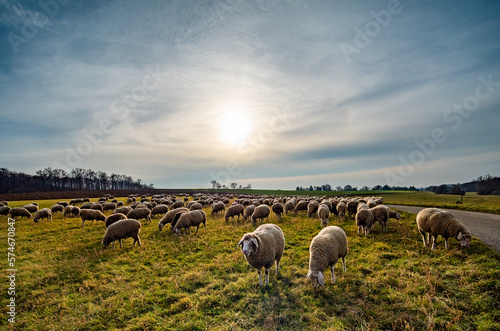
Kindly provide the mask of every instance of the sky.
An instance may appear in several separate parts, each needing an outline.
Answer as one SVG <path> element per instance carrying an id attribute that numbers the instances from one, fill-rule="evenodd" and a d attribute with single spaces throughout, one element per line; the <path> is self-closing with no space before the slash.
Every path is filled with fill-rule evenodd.
<path id="1" fill-rule="evenodd" d="M 231 183 L 265 189 L 292 189 L 319 185 L 367 187 L 379 185 L 423 187 L 445 183 L 466 182 L 485 174 L 500 176 L 500 3 L 493 1 L 420 1 L 402 0 L 358 1 L 280 0 L 82 1 L 56 0 L 26 1 L 0 0 L 0 166 L 31 174 L 46 167 L 65 169 L 81 168 L 128 175 L 159 188 L 209 188 L 213 179 L 225 186 Z"/>

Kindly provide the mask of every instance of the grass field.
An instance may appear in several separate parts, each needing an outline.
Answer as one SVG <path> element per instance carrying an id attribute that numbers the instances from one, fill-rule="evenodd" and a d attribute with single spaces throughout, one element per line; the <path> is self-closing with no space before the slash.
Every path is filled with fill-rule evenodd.
<path id="1" fill-rule="evenodd" d="M 259 287 L 257 273 L 248 264 L 236 245 L 244 233 L 253 231 L 254 227 L 248 222 L 228 221 L 210 215 L 210 208 L 206 208 L 208 230 L 202 229 L 196 234 L 175 237 L 168 230 L 158 231 L 157 221 L 143 225 L 141 233 L 142 246 L 131 248 L 132 239 L 124 240 L 124 247 L 105 250 L 99 245 L 105 228 L 103 223 L 82 225 L 79 218 L 62 218 L 58 214 L 53 220 L 37 224 L 25 219 L 16 222 L 16 325 L 7 322 L 7 278 L 2 282 L 1 329 L 38 330 L 236 330 L 240 329 L 267 330 L 374 330 L 378 329 L 441 330 L 500 330 L 500 255 L 473 238 L 471 247 L 465 251 L 451 238 L 451 250 L 445 250 L 442 238 L 434 251 L 424 248 L 415 225 L 415 215 L 403 212 L 401 221 L 391 220 L 387 233 L 381 233 L 378 224 L 368 237 L 359 236 L 353 220 L 331 218 L 330 225 L 340 225 L 347 233 L 350 251 L 347 257 L 347 272 L 343 274 L 340 262 L 336 268 L 337 283 L 331 284 L 329 271 L 325 272 L 326 286 L 315 291 L 305 277 L 308 270 L 309 244 L 320 229 L 320 222 L 300 214 L 287 216 L 279 220 L 272 215 L 268 221 L 278 224 L 285 232 L 286 244 L 280 276 L 276 277 L 272 268 L 269 287 Z M 3 253 L 3 269 L 7 268 L 7 217 L 0 216 L 0 246 Z M 54 201 L 39 201 L 42 208 L 52 205 Z M 24 205 L 25 201 L 9 203 L 13 206 Z M 401 203 L 388 197 L 385 202 Z"/>

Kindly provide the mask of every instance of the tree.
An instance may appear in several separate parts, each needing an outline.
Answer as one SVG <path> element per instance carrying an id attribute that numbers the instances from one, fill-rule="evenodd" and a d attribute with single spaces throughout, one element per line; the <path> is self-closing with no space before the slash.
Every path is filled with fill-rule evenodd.
<path id="1" fill-rule="evenodd" d="M 351 185 L 345 185 L 343 189 L 345 191 L 352 191 L 353 189 Z"/>
<path id="2" fill-rule="evenodd" d="M 237 187 L 237 183 L 234 182 L 230 184 L 230 186 L 233 190 L 234 189 Z"/>
<path id="3" fill-rule="evenodd" d="M 218 184 L 216 180 L 212 180 L 211 182 L 213 190 L 214 189 L 215 189 L 217 185 Z"/>
<path id="4" fill-rule="evenodd" d="M 362 187 L 361 190 L 364 191 L 369 191 L 370 190 L 368 186 L 367 187 L 366 185 Z"/>

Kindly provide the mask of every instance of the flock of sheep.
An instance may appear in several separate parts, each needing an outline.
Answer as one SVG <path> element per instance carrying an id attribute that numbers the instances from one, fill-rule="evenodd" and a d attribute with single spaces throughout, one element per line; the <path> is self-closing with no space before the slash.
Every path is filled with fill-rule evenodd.
<path id="1" fill-rule="evenodd" d="M 341 258 L 344 272 L 346 268 L 345 258 L 348 252 L 348 240 L 345 232 L 341 227 L 329 225 L 329 220 L 332 215 L 343 218 L 346 214 L 350 217 L 354 217 L 359 232 L 367 236 L 378 222 L 382 232 L 387 231 L 389 218 L 400 220 L 400 214 L 383 205 L 383 198 L 375 197 L 366 198 L 288 197 L 255 196 L 243 195 L 234 197 L 221 195 L 194 194 L 191 201 L 187 196 L 169 196 L 165 195 L 141 196 L 130 195 L 127 200 L 127 206 L 108 195 L 93 203 L 88 199 L 74 199 L 69 202 L 61 201 L 49 208 L 39 209 L 37 202 L 20 207 L 9 207 L 7 201 L 0 202 L 0 215 L 9 215 L 13 218 L 18 217 L 33 218 L 35 224 L 44 219 L 52 220 L 52 214 L 59 212 L 64 216 L 81 217 L 83 227 L 86 221 L 101 221 L 105 223 L 106 230 L 100 244 L 106 248 L 117 240 L 122 248 L 122 240 L 130 237 L 134 239 L 133 245 L 141 246 L 139 235 L 142 225 L 140 221 L 151 222 L 153 217 L 161 215 L 158 227 L 160 231 L 169 223 L 172 234 L 188 233 L 195 226 L 197 231 L 202 224 L 206 229 L 207 216 L 202 208 L 211 207 L 211 214 L 215 217 L 224 214 L 225 221 L 236 218 L 250 221 L 255 227 L 260 220 L 261 225 L 252 232 L 244 234 L 238 244 L 245 258 L 251 266 L 257 269 L 260 286 L 264 285 L 260 271 L 265 270 L 265 285 L 269 285 L 269 270 L 276 264 L 276 275 L 279 271 L 279 265 L 285 246 L 285 235 L 278 225 L 265 222 L 272 212 L 279 218 L 290 213 L 296 214 L 304 210 L 311 219 L 315 215 L 319 219 L 322 230 L 311 240 L 308 277 L 314 287 L 325 284 L 324 272 L 327 268 L 331 268 L 331 279 L 335 284 L 334 266 Z M 445 247 L 448 248 L 448 237 L 456 238 L 464 248 L 470 245 L 471 233 L 448 212 L 434 208 L 427 208 L 418 213 L 416 221 L 425 246 L 429 246 L 429 235 L 433 238 L 432 248 L 434 250 L 437 238 L 440 234 L 445 240 Z M 107 216 L 103 213 L 108 210 L 113 212 Z"/>

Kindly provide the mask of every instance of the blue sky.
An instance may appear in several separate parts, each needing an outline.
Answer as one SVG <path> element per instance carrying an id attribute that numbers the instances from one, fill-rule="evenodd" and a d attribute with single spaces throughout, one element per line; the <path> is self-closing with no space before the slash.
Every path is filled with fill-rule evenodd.
<path id="1" fill-rule="evenodd" d="M 0 1 L 0 140 L 0 166 L 30 173 L 47 167 L 69 169 L 77 167 L 129 175 L 161 188 L 210 188 L 210 182 L 250 184 L 255 188 L 293 189 L 297 186 L 321 185 L 344 186 L 383 185 L 420 186 L 468 181 L 485 174 L 500 175 L 500 5 L 493 1 L 305 1 L 301 0 L 237 1 Z"/>

